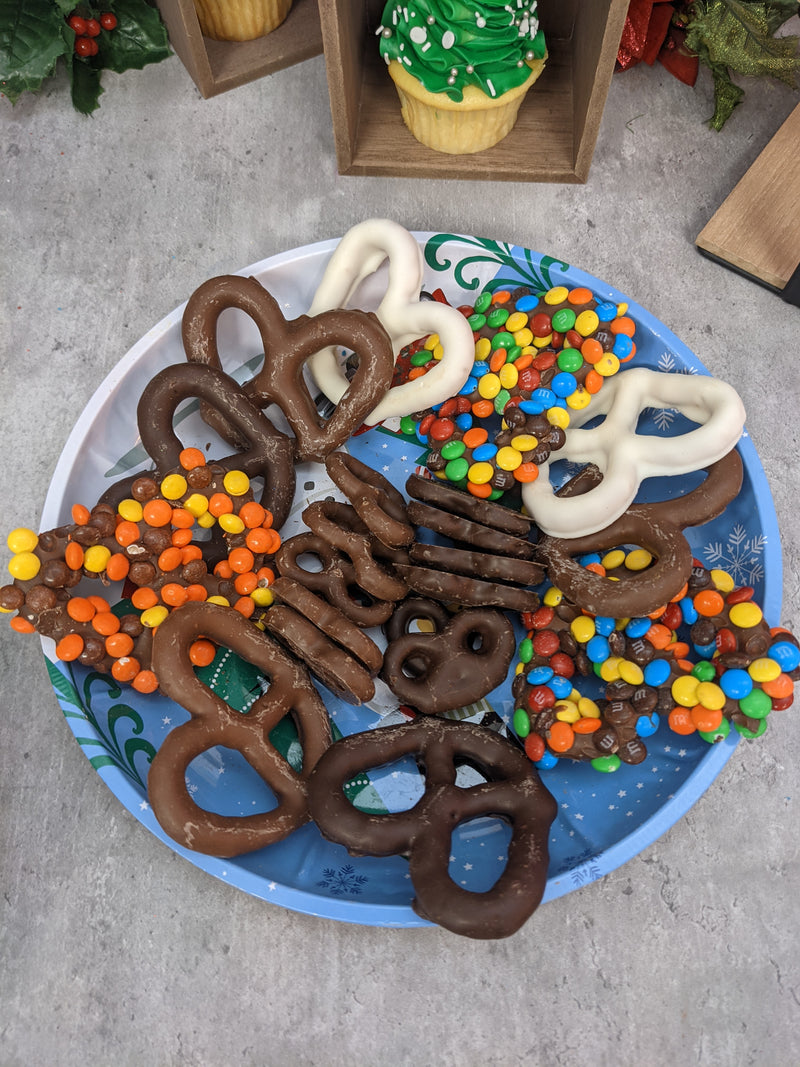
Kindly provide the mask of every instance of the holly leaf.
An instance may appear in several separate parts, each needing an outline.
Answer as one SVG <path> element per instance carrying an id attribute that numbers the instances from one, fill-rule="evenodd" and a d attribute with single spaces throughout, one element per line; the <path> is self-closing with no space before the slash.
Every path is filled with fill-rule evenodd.
<path id="1" fill-rule="evenodd" d="M 89 115 L 99 107 L 99 98 L 103 91 L 101 81 L 102 65 L 97 62 L 99 56 L 89 60 L 75 59 L 71 64 L 71 99 L 76 110 L 85 115 Z"/>
<path id="2" fill-rule="evenodd" d="M 117 74 L 130 69 L 141 69 L 148 64 L 161 61 L 171 54 L 165 28 L 156 9 L 145 0 L 116 0 L 112 7 L 118 20 L 116 28 L 111 32 L 103 34 L 101 53 L 103 65 Z"/>
<path id="3" fill-rule="evenodd" d="M 745 76 L 770 76 L 796 88 L 800 62 L 797 36 L 774 37 L 774 33 L 797 9 L 796 5 L 782 2 L 748 2 L 744 0 L 709 0 L 703 5 L 696 5 L 697 16 L 687 25 L 686 47 L 702 56 L 705 52 L 712 67 L 720 65 Z"/>
<path id="4" fill-rule="evenodd" d="M 74 34 L 64 20 L 62 9 L 51 0 L 0 0 L 0 86 L 13 104 L 23 92 L 39 90 L 45 79 L 53 74 L 59 57 L 72 55 Z"/>

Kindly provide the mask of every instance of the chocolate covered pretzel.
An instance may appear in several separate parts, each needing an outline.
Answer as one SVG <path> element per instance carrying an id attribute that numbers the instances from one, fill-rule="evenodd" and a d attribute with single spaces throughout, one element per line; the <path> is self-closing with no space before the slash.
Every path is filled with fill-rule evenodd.
<path id="1" fill-rule="evenodd" d="M 318 763 L 308 784 L 312 815 L 324 837 L 345 846 L 353 855 L 408 855 L 410 878 L 416 895 L 412 905 L 419 915 L 459 935 L 483 939 L 507 937 L 517 931 L 537 908 L 543 894 L 548 866 L 547 832 L 556 814 L 556 805 L 521 751 L 506 739 L 481 726 L 423 716 L 409 723 L 360 733 L 335 742 Z M 462 823 L 488 814 L 509 820 L 513 829 L 505 869 L 488 892 L 471 892 L 454 883 L 448 871 L 453 831 Z M 425 792 L 410 810 L 378 816 L 358 811 L 346 797 L 344 787 L 353 776 L 407 756 L 417 759 L 425 778 Z M 456 784 L 457 767 L 465 763 L 476 768 L 487 780 L 465 789 Z"/>
<path id="2" fill-rule="evenodd" d="M 295 458 L 323 462 L 326 456 L 344 443 L 385 394 L 391 384 L 394 360 L 390 338 L 374 314 L 357 310 L 329 310 L 311 317 L 304 315 L 290 321 L 285 319 L 276 301 L 255 279 L 229 275 L 211 279 L 199 287 L 188 300 L 182 322 L 182 334 L 187 360 L 221 368 L 216 332 L 218 318 L 225 309 L 238 308 L 250 316 L 258 327 L 264 349 L 263 368 L 243 386 L 246 396 L 260 409 L 275 403 L 283 412 L 295 436 Z M 303 375 L 305 363 L 314 353 L 329 347 L 350 348 L 358 355 L 358 366 L 329 419 L 320 417 Z M 216 416 L 204 407 L 201 414 L 227 440 L 237 444 L 236 429 L 227 418 Z"/>
<path id="3" fill-rule="evenodd" d="M 366 527 L 385 545 L 392 548 L 405 548 L 413 541 L 414 531 L 408 520 L 405 500 L 401 493 L 382 475 L 346 452 L 335 452 L 327 457 L 325 465 L 329 476 L 347 498 Z"/>
<path id="4" fill-rule="evenodd" d="M 152 659 L 164 693 L 191 714 L 191 720 L 170 730 L 154 758 L 148 776 L 148 798 L 159 823 L 172 838 L 188 849 L 222 857 L 233 857 L 281 840 L 310 818 L 307 800 L 307 779 L 332 739 L 327 712 L 303 665 L 282 651 L 278 644 L 235 612 L 214 604 L 191 602 L 169 616 L 157 630 Z M 187 787 L 185 775 L 190 762 L 216 745 L 238 751 L 276 795 L 278 805 L 270 811 L 239 816 L 223 815 L 198 807 Z M 208 637 L 258 667 L 268 679 L 267 691 L 256 698 L 245 714 L 232 708 L 197 677 L 189 653 L 190 646 L 201 636 Z M 288 715 L 295 721 L 303 751 L 302 768 L 296 771 L 269 741 L 269 733 Z"/>

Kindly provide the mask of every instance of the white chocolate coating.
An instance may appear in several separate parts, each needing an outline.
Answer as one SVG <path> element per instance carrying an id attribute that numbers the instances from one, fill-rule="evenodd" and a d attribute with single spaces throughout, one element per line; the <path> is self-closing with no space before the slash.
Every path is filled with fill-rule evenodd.
<path id="1" fill-rule="evenodd" d="M 372 426 L 389 417 L 407 415 L 444 401 L 459 392 L 473 367 L 474 345 L 472 332 L 464 316 L 456 308 L 434 301 L 419 301 L 424 271 L 421 249 L 412 234 L 391 220 L 372 219 L 354 226 L 346 233 L 332 255 L 309 309 L 309 315 L 347 306 L 358 286 L 388 260 L 388 285 L 375 313 L 391 338 L 396 360 L 402 348 L 417 339 L 433 333 L 438 335 L 444 351 L 443 358 L 425 374 L 416 379 L 391 388 L 366 420 Z M 315 382 L 332 403 L 338 403 L 348 387 L 348 381 L 338 360 L 336 347 L 329 347 L 312 356 L 308 364 Z"/>
<path id="2" fill-rule="evenodd" d="M 565 538 L 584 536 L 602 530 L 621 516 L 635 499 L 640 483 L 650 477 L 686 474 L 703 469 L 726 455 L 739 441 L 746 417 L 741 399 L 731 386 L 716 378 L 699 375 L 668 374 L 637 367 L 610 378 L 588 407 L 572 414 L 565 445 L 554 457 L 582 464 L 596 463 L 603 475 L 602 483 L 584 494 L 569 498 L 558 498 L 549 480 L 549 464 L 542 464 L 537 480 L 522 487 L 522 500 L 529 514 L 547 535 Z M 676 409 L 699 426 L 687 432 L 671 438 L 636 433 L 639 415 L 647 408 Z M 604 414 L 604 421 L 595 428 L 581 429 L 582 423 Z"/>

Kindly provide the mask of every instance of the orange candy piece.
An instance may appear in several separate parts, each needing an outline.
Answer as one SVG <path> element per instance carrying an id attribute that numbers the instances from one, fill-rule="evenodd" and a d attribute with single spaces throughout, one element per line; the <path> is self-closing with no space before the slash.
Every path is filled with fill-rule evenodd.
<path id="1" fill-rule="evenodd" d="M 90 510 L 83 505 L 79 504 L 74 504 L 71 510 L 71 515 L 74 523 L 78 525 L 87 525 L 90 519 Z"/>
<path id="2" fill-rule="evenodd" d="M 189 657 L 192 663 L 196 666 L 208 666 L 213 660 L 216 654 L 216 646 L 209 640 L 204 638 L 200 638 L 193 642 L 189 649 Z"/>
<path id="3" fill-rule="evenodd" d="M 92 627 L 100 634 L 104 636 L 115 634 L 120 630 L 120 619 L 110 611 L 98 611 L 91 620 Z"/>
<path id="4" fill-rule="evenodd" d="M 111 667 L 111 674 L 117 681 L 124 682 L 132 682 L 140 671 L 142 666 L 137 659 L 127 655 L 114 661 Z"/>
<path id="5" fill-rule="evenodd" d="M 182 468 L 188 471 L 206 465 L 206 461 L 204 453 L 199 449 L 195 447 L 188 447 L 181 450 L 179 457 L 179 462 Z"/>
<path id="6" fill-rule="evenodd" d="M 87 598 L 81 597 L 73 597 L 68 601 L 66 609 L 68 616 L 77 622 L 89 622 L 96 613 L 96 608 Z"/>
<path id="7" fill-rule="evenodd" d="M 158 681 L 154 672 L 150 670 L 145 669 L 139 671 L 131 683 L 133 688 L 139 692 L 147 694 L 154 692 L 158 687 Z"/>
<path id="8" fill-rule="evenodd" d="M 692 709 L 680 706 L 675 706 L 669 714 L 668 721 L 670 728 L 676 733 L 683 735 L 688 735 L 694 733 L 697 729 L 692 717 Z"/>
<path id="9" fill-rule="evenodd" d="M 549 731 L 548 742 L 551 748 L 555 752 L 565 752 L 571 747 L 574 742 L 574 732 L 573 727 L 568 723 L 560 720 L 553 723 Z"/>
<path id="10" fill-rule="evenodd" d="M 72 570 L 79 570 L 83 567 L 84 553 L 82 547 L 76 542 L 70 541 L 67 545 L 65 551 L 65 564 Z"/>
<path id="11" fill-rule="evenodd" d="M 65 662 L 70 662 L 76 660 L 80 656 L 84 649 L 84 640 L 79 634 L 73 633 L 65 636 L 56 644 L 56 654 L 59 659 Z"/>
<path id="12" fill-rule="evenodd" d="M 143 519 L 147 525 L 158 528 L 165 526 L 171 523 L 172 515 L 172 505 L 165 500 L 160 498 L 156 498 L 147 501 L 144 505 L 143 510 Z"/>
<path id="13" fill-rule="evenodd" d="M 115 531 L 115 538 L 121 547 L 127 547 L 137 542 L 140 537 L 140 531 L 138 526 L 135 522 L 128 520 L 123 520 L 117 524 Z"/>

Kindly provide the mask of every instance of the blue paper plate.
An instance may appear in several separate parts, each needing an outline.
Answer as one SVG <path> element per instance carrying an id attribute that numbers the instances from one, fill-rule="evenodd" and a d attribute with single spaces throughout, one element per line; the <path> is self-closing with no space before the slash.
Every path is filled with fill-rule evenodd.
<path id="1" fill-rule="evenodd" d="M 121 803 L 161 840 L 196 866 L 253 895 L 294 910 L 341 921 L 389 927 L 428 926 L 410 908 L 413 892 L 404 859 L 351 858 L 344 849 L 323 840 L 314 825 L 307 825 L 277 845 L 228 861 L 181 849 L 162 832 L 147 803 L 146 782 L 149 761 L 168 731 L 189 715 L 162 696 L 142 696 L 105 678 L 56 660 L 52 641 L 42 640 L 49 674 L 62 710 L 86 756 Z M 551 830 L 549 873 L 545 901 L 585 885 L 620 866 L 658 838 L 688 810 L 714 780 L 736 746 L 736 735 L 711 747 L 696 736 L 680 737 L 663 726 L 648 742 L 648 760 L 604 775 L 585 765 L 562 760 L 542 777 L 558 802 L 559 814 Z M 44 507 L 43 530 L 68 521 L 71 506 L 78 501 L 91 505 L 111 482 L 146 464 L 135 423 L 135 406 L 142 389 L 159 369 L 184 359 L 180 336 L 181 306 L 165 318 L 135 346 L 105 380 L 79 418 L 59 461 Z M 426 264 L 426 288 L 441 288 L 453 304 L 471 303 L 486 284 L 497 278 L 543 290 L 557 284 L 589 287 L 598 298 L 629 304 L 627 313 L 636 321 L 637 364 L 672 373 L 708 374 L 700 361 L 666 327 L 611 286 L 566 263 L 518 247 L 467 236 L 418 233 Z M 752 585 L 771 625 L 780 622 L 782 567 L 779 533 L 767 480 L 752 443 L 745 432 L 739 446 L 745 470 L 741 494 L 719 519 L 688 534 L 695 554 L 704 564 L 729 570 L 738 584 Z M 234 814 L 271 806 L 268 791 L 236 753 L 216 748 L 193 762 L 187 779 L 198 804 Z M 256 277 L 274 294 L 288 319 L 306 311 L 337 241 L 326 241 L 272 257 L 239 273 Z M 474 891 L 487 888 L 502 869 L 509 829 L 498 820 L 485 819 L 464 825 L 454 834 L 451 877 Z M 348 448 L 401 485 L 422 459 L 422 448 L 383 428 L 352 438 Z M 240 380 L 248 378 L 262 355 L 257 328 L 242 312 L 226 310 L 220 321 L 220 350 L 227 370 Z M 407 807 L 420 786 L 414 771 L 401 768 L 394 774 L 373 773 L 358 802 L 384 811 Z M 334 724 L 344 734 L 379 726 L 386 706 L 354 708 L 323 692 Z M 321 465 L 307 464 L 298 473 L 298 497 L 290 524 L 309 500 L 327 495 L 332 488 Z M 204 444 L 210 434 L 191 403 L 178 411 L 184 443 Z M 510 722 L 513 706 L 509 684 L 501 685 L 482 702 Z M 376 307 L 386 279 L 381 271 L 356 295 L 356 306 Z M 643 498 L 689 488 L 689 479 L 670 479 L 643 486 Z M 681 417 L 663 411 L 652 418 L 648 433 L 677 433 Z"/>

